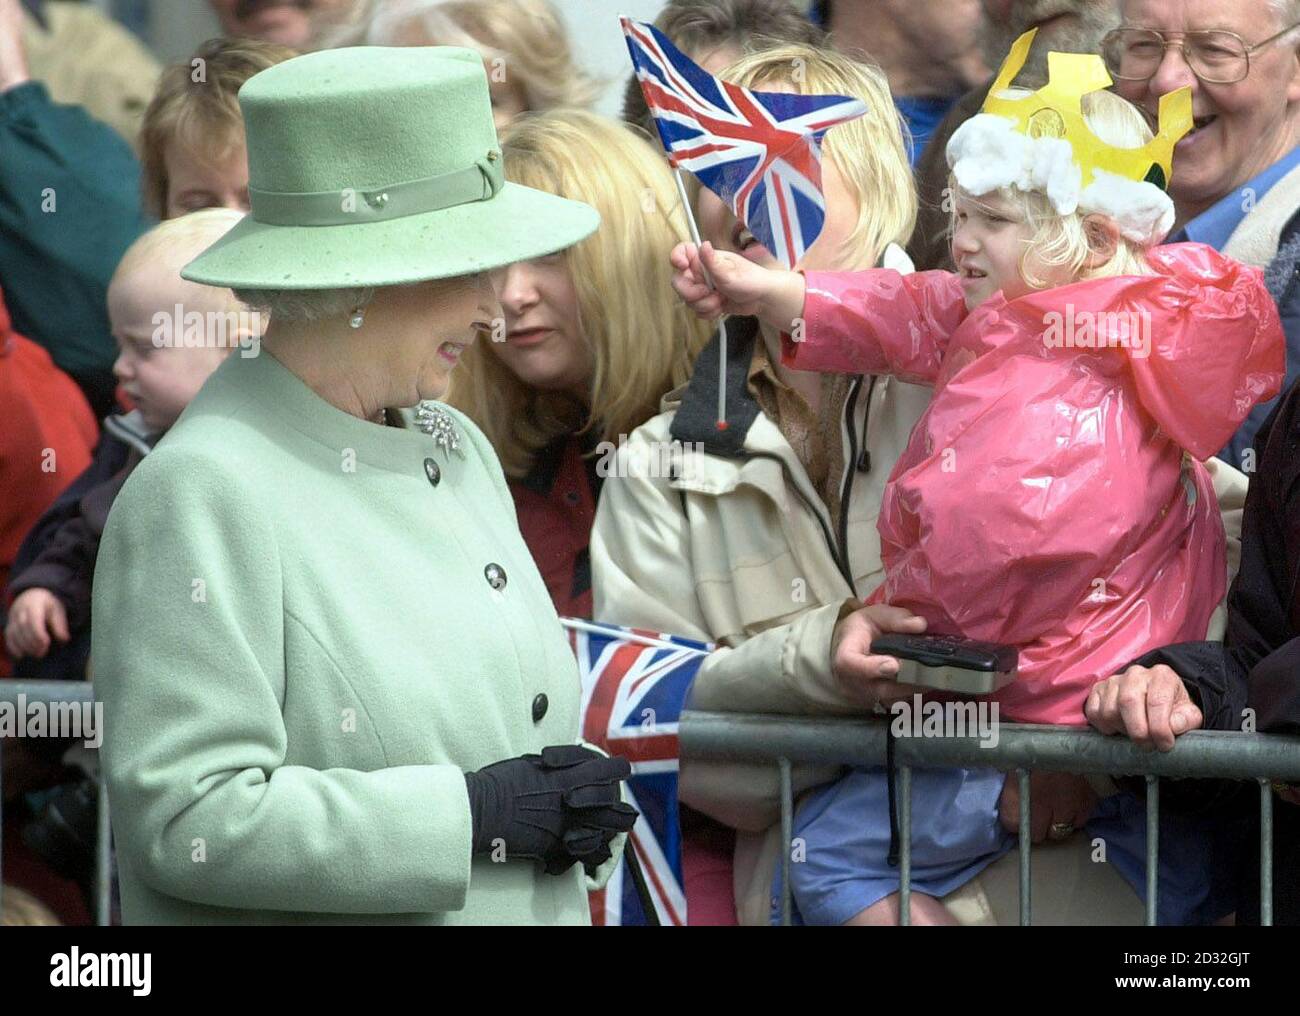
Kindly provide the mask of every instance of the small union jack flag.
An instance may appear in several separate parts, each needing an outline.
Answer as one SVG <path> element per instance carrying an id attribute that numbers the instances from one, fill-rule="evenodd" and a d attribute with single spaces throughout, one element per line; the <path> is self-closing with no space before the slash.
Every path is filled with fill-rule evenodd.
<path id="1" fill-rule="evenodd" d="M 687 57 L 654 26 L 623 17 L 621 21 L 636 74 L 672 165 L 690 171 L 729 205 L 754 236 L 779 260 L 792 269 L 820 234 L 826 217 L 821 175 L 821 142 L 829 128 L 867 113 L 866 104 L 846 96 L 754 92 L 711 76 Z"/>
<path id="2" fill-rule="evenodd" d="M 700 664 L 713 648 L 707 644 L 657 633 L 562 618 L 578 660 L 582 684 L 582 735 L 584 740 L 631 762 L 632 777 L 625 785 L 629 801 L 640 813 L 624 850 L 635 852 L 660 925 L 684 926 L 687 922 L 678 809 L 678 721 Z M 644 925 L 650 923 L 626 861 L 618 867 L 604 889 L 590 896 L 594 925 Z"/>

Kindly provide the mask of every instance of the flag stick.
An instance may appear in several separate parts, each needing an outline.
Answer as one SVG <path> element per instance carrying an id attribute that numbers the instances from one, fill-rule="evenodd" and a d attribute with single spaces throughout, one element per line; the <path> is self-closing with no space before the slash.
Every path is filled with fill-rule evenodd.
<path id="1" fill-rule="evenodd" d="M 720 344 L 719 348 L 720 362 L 718 394 L 718 412 L 716 426 L 719 431 L 727 429 L 726 404 L 727 335 L 724 315 L 719 320 L 719 330 Z M 698 248 L 702 248 L 702 240 L 681 174 L 680 168 L 669 158 L 673 168 L 674 176 L 693 240 Z M 704 268 L 705 277 L 711 289 L 716 291 L 716 287 L 707 270 Z"/>

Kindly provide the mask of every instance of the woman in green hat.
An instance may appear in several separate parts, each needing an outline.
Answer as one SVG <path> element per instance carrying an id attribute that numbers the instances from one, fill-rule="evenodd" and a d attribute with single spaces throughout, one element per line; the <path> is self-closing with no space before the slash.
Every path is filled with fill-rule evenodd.
<path id="1" fill-rule="evenodd" d="M 575 662 L 519 530 L 500 468 L 484 436 L 463 416 L 436 403 L 461 352 L 500 315 L 486 272 L 569 246 L 595 230 L 599 217 L 587 206 L 504 182 L 482 60 L 469 50 L 352 48 L 302 56 L 255 75 L 240 92 L 249 155 L 251 214 L 182 272 L 187 279 L 230 288 L 272 314 L 258 355 L 229 357 L 119 494 L 105 531 L 95 580 L 93 658 L 106 721 L 103 754 L 117 844 L 124 918 L 130 923 L 586 923 L 586 889 L 609 865 L 636 813 L 619 799 L 628 764 L 578 745 L 579 682 Z M 417 429 L 388 407 L 419 405 Z"/>

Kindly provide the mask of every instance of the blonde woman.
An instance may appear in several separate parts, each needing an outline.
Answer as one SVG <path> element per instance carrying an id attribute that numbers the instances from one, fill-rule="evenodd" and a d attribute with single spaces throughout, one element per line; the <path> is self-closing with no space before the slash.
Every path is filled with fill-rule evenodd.
<path id="1" fill-rule="evenodd" d="M 622 459 L 633 465 L 680 441 L 684 449 L 676 478 L 625 467 L 605 485 L 591 541 L 595 617 L 714 642 L 723 648 L 703 666 L 691 694 L 694 708 L 758 712 L 846 712 L 853 708 L 829 678 L 830 645 L 836 623 L 882 575 L 875 523 L 886 478 L 929 398 L 925 390 L 882 377 L 827 377 L 788 370 L 780 365 L 778 333 L 745 316 L 728 320 L 727 430 L 715 428 L 719 357 L 717 338 L 699 357 L 688 387 L 664 401 L 664 411 L 632 434 Z M 900 246 L 911 235 L 917 205 L 899 122 L 883 76 L 874 67 L 810 45 L 788 45 L 742 58 L 720 72 L 728 81 L 759 90 L 847 94 L 864 100 L 870 113 L 826 134 L 822 167 L 826 204 L 826 226 L 800 268 L 907 266 Z M 779 829 L 775 780 L 766 768 L 682 762 L 680 798 L 709 819 L 683 808 L 683 865 L 690 923 L 721 924 L 766 922 Z M 702 234 L 715 246 L 768 266 L 776 262 L 714 194 L 702 190 L 697 201 Z M 827 778 L 834 772 L 795 770 L 801 789 Z"/>
<path id="2" fill-rule="evenodd" d="M 521 117 L 502 138 L 506 175 L 512 182 L 593 205 L 601 214 L 602 226 L 593 236 L 559 253 L 499 270 L 493 281 L 505 315 L 490 338 L 467 351 L 449 401 L 467 413 L 484 431 L 501 460 L 518 512 L 521 529 L 561 615 L 591 617 L 588 542 L 598 495 L 616 447 L 658 410 L 662 396 L 685 380 L 708 331 L 672 295 L 666 252 L 688 234 L 684 212 L 662 154 L 622 124 L 579 110 Z"/>
<path id="3" fill-rule="evenodd" d="M 373 0 L 370 10 L 362 15 L 356 28 L 350 29 L 340 43 L 389 46 L 453 45 L 473 49 L 482 55 L 488 75 L 494 118 L 499 132 L 522 112 L 549 110 L 564 107 L 588 108 L 599 95 L 600 85 L 579 68 L 563 21 L 551 0 Z"/>
<path id="4" fill-rule="evenodd" d="M 202 44 L 190 58 L 166 68 L 144 116 L 139 142 L 146 210 L 161 219 L 169 219 L 204 208 L 221 207 L 249 211 L 247 160 L 244 129 L 237 100 L 238 89 L 253 75 L 296 55 L 293 49 L 272 43 L 239 38 L 210 40 Z"/>

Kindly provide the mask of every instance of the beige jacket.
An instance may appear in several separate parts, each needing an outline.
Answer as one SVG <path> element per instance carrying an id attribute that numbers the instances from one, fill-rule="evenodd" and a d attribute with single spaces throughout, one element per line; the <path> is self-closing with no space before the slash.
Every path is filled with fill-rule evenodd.
<path id="1" fill-rule="evenodd" d="M 1242 220 L 1222 250 L 1225 255 L 1264 270 L 1277 255 L 1282 231 L 1300 207 L 1300 166 L 1281 178 Z"/>
<path id="2" fill-rule="evenodd" d="M 50 30 L 44 31 L 29 14 L 25 20 L 24 40 L 31 78 L 43 82 L 56 103 L 83 106 L 90 115 L 114 128 L 135 148 L 145 109 L 150 101 L 160 73 L 159 63 L 135 35 L 87 3 L 51 2 L 43 6 Z"/>
<path id="3" fill-rule="evenodd" d="M 728 430 L 715 430 L 718 354 L 716 341 L 700 355 L 692 381 L 665 398 L 661 414 L 634 432 L 615 460 L 617 473 L 604 483 L 590 546 L 596 619 L 716 642 L 720 647 L 699 671 L 689 706 L 695 710 L 804 715 L 860 712 L 836 685 L 829 668 L 830 634 L 847 605 L 871 592 L 884 578 L 875 523 L 886 479 L 929 399 L 929 390 L 882 377 L 857 379 L 845 406 L 844 526 L 831 535 L 828 514 L 797 457 L 774 423 L 760 412 L 745 383 L 757 331 L 751 318 L 729 321 Z M 736 901 L 742 923 L 767 923 L 771 879 L 780 850 L 778 781 L 775 766 L 682 761 L 680 791 L 684 803 L 738 830 L 735 871 Z M 1087 840 L 1077 835 L 1075 844 L 1035 850 L 1035 922 L 1141 923 L 1141 905 L 1108 865 L 1089 864 Z M 1014 853 L 944 901 L 969 924 L 1015 920 L 1017 890 Z M 1230 558 L 1235 569 L 1245 476 L 1214 460 L 1211 467 L 1230 531 Z M 795 793 L 835 777 L 834 768 L 800 766 L 794 772 Z M 870 469 L 861 470 L 863 445 L 870 453 Z"/>

